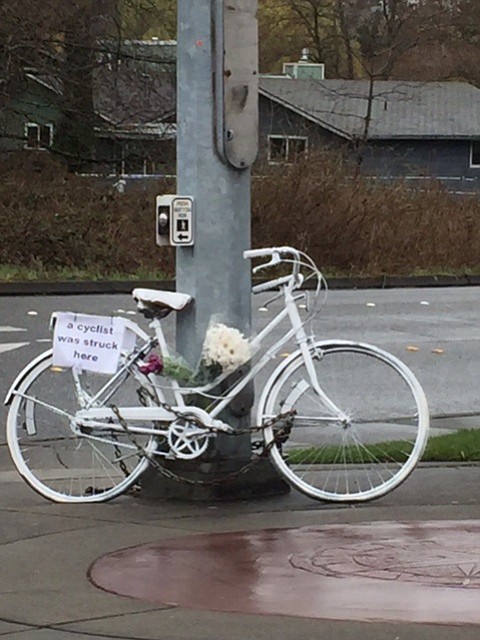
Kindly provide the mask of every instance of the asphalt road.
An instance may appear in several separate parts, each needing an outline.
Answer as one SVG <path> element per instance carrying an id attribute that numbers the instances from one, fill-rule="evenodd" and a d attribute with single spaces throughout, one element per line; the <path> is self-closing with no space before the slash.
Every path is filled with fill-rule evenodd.
<path id="1" fill-rule="evenodd" d="M 478 304 L 480 289 L 476 287 L 335 291 L 329 292 L 327 301 L 313 324 L 317 336 L 322 339 L 337 338 L 369 342 L 390 351 L 402 359 L 415 373 L 425 390 L 433 416 L 472 414 L 478 413 L 480 422 L 480 395 L 478 391 L 480 360 L 480 331 L 478 327 Z M 49 319 L 53 311 L 65 310 L 103 315 L 118 314 L 134 320 L 146 328 L 147 324 L 141 316 L 135 313 L 135 306 L 129 295 L 80 295 L 76 296 L 52 296 L 0 297 L 0 396 L 4 396 L 19 370 L 34 357 L 50 346 Z M 269 306 L 268 311 L 260 310 L 271 294 L 262 294 L 253 298 L 253 331 L 259 331 L 281 306 L 280 300 Z M 470 418 L 460 417 L 455 422 L 449 417 L 445 426 L 459 426 L 476 424 L 476 415 Z M 174 313 L 165 320 L 167 338 L 174 340 Z M 1 407 L 0 418 L 4 425 L 4 408 Z M 3 426 L 0 435 L 0 442 L 4 442 Z M 443 421 L 433 421 L 438 426 L 444 426 Z"/>

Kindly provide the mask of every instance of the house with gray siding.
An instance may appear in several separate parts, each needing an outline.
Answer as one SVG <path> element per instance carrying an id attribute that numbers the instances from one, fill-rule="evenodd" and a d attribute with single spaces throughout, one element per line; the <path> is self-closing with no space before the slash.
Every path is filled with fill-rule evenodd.
<path id="1" fill-rule="evenodd" d="M 421 184 L 425 179 L 436 178 L 451 190 L 460 192 L 480 189 L 480 90 L 470 84 L 459 82 L 427 82 L 303 79 L 286 76 L 263 76 L 260 80 L 260 128 L 262 159 L 273 164 L 292 161 L 299 153 L 308 153 L 317 148 L 342 149 L 353 162 L 360 162 L 362 172 L 378 179 L 389 180 L 406 177 L 414 184 Z"/>

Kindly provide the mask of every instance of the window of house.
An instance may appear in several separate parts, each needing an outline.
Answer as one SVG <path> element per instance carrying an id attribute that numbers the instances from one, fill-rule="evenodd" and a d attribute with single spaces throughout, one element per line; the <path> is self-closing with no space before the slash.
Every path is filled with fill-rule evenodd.
<path id="1" fill-rule="evenodd" d="M 306 155 L 308 147 L 308 140 L 306 137 L 296 136 L 290 136 L 268 135 L 268 159 L 271 164 L 284 163 L 292 163 L 297 159 Z"/>
<path id="2" fill-rule="evenodd" d="M 472 167 L 476 167 L 480 168 L 480 141 L 472 141 L 470 147 L 470 166 Z"/>
<path id="3" fill-rule="evenodd" d="M 269 162 L 276 163 L 282 162 L 286 162 L 288 157 L 287 148 L 287 138 L 279 136 L 269 136 L 268 143 L 268 154 Z"/>
<path id="4" fill-rule="evenodd" d="M 307 149 L 307 138 L 299 138 L 289 138 L 288 143 L 288 155 L 289 161 L 293 161 L 298 158 L 305 156 Z"/>
<path id="5" fill-rule="evenodd" d="M 25 135 L 26 141 L 25 148 L 30 149 L 38 149 L 51 147 L 53 140 L 53 124 L 47 124 L 27 123 L 25 126 Z"/>

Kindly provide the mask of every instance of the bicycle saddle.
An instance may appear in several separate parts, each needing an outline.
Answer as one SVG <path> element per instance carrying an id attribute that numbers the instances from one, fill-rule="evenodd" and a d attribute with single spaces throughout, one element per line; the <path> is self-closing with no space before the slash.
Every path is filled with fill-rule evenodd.
<path id="1" fill-rule="evenodd" d="M 145 311 L 157 313 L 160 315 L 164 315 L 172 310 L 179 311 L 186 307 L 192 301 L 192 296 L 183 293 L 158 290 L 137 288 L 132 291 L 132 296 L 137 305 L 139 311 Z"/>

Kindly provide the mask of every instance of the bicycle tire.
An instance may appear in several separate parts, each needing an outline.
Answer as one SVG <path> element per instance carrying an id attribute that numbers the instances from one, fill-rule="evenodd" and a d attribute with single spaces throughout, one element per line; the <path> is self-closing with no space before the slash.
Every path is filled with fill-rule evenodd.
<path id="1" fill-rule="evenodd" d="M 80 384 L 86 393 L 94 393 L 108 381 L 108 376 L 84 371 L 78 375 L 73 369 L 53 367 L 51 352 L 47 352 L 44 357 L 30 370 L 17 387 L 7 417 L 7 441 L 12 459 L 19 473 L 31 488 L 49 500 L 62 503 L 87 503 L 104 502 L 120 495 L 128 489 L 146 469 L 149 463 L 147 457 L 139 456 L 126 434 L 112 431 L 99 434 L 109 442 L 101 442 L 91 439 L 94 434 L 77 435 L 73 433 L 66 413 L 72 416 L 79 407 L 75 376 L 80 379 Z M 136 390 L 140 385 L 142 374 L 135 368 L 136 376 L 128 371 L 107 401 L 97 402 L 95 406 L 139 404 Z M 157 448 L 156 438 L 149 436 L 135 436 L 149 454 Z M 132 372 L 137 365 L 132 365 Z"/>
<path id="2" fill-rule="evenodd" d="M 422 456 L 428 438 L 429 414 L 425 395 L 418 381 L 408 367 L 392 354 L 371 345 L 346 341 L 316 342 L 310 349 L 320 386 L 329 400 L 333 401 L 343 415 L 328 408 L 310 381 L 302 355 L 299 351 L 294 354 L 273 373 L 262 395 L 257 415 L 259 425 L 281 412 L 293 410 L 290 433 L 276 441 L 275 427 L 264 428 L 264 440 L 272 462 L 278 471 L 294 488 L 314 499 L 330 502 L 361 502 L 379 498 L 399 486 L 411 473 Z"/>

